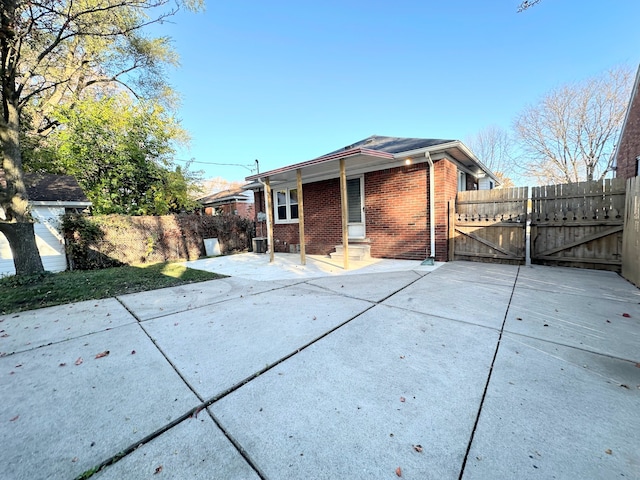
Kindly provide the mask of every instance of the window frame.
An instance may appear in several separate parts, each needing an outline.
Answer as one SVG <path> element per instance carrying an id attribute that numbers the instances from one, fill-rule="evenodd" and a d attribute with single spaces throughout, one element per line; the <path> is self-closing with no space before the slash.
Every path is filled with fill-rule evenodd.
<path id="1" fill-rule="evenodd" d="M 291 192 L 296 191 L 296 200 L 298 197 L 297 187 L 280 187 L 272 191 L 272 198 L 274 214 L 274 224 L 294 224 L 299 223 L 299 209 L 297 218 L 292 218 L 291 213 L 291 207 L 294 206 L 299 207 L 299 201 L 293 202 L 291 200 Z M 285 205 L 278 204 L 278 193 L 280 193 L 285 191 Z M 285 206 L 285 218 L 280 218 L 279 207 Z"/>
<path id="2" fill-rule="evenodd" d="M 461 170 L 458 170 L 457 181 L 457 191 L 460 192 L 467 191 L 467 173 Z"/>

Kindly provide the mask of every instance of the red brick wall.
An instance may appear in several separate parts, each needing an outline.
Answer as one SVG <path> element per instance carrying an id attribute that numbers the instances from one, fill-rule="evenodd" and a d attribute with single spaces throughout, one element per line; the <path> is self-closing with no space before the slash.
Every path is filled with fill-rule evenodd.
<path id="1" fill-rule="evenodd" d="M 448 261 L 448 204 L 449 200 L 455 200 L 457 192 L 457 167 L 452 163 L 444 159 L 434 163 L 435 177 L 435 188 L 436 192 L 435 196 L 436 252 L 435 256 L 437 261 Z"/>
<path id="2" fill-rule="evenodd" d="M 427 218 L 428 202 L 427 194 L 428 176 L 428 165 L 424 163 L 416 165 L 396 168 L 369 173 L 365 175 L 365 202 L 366 236 L 371 239 L 371 253 L 372 257 L 423 260 L 427 255 L 427 247 L 429 243 L 429 234 Z"/>
<path id="3" fill-rule="evenodd" d="M 339 179 L 332 179 L 303 185 L 306 252 L 310 254 L 325 255 L 336 250 L 335 246 L 342 243 L 342 228 Z"/>
<path id="4" fill-rule="evenodd" d="M 630 104 L 626 123 L 619 143 L 617 155 L 617 166 L 616 177 L 626 179 L 636 176 L 637 170 L 637 162 L 636 158 L 640 155 L 640 95 L 635 91 Z"/>

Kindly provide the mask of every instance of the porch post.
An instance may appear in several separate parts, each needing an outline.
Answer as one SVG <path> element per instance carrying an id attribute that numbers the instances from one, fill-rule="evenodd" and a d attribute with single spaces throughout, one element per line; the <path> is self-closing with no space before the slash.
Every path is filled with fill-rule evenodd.
<path id="1" fill-rule="evenodd" d="M 273 228 L 273 219 L 272 196 L 270 184 L 270 178 L 266 177 L 264 182 L 265 190 L 265 209 L 266 207 L 268 221 L 267 222 L 267 241 L 270 253 L 270 258 L 269 262 L 273 264 L 274 258 Z"/>
<path id="2" fill-rule="evenodd" d="M 341 203 L 342 229 L 342 237 L 344 261 L 344 269 L 348 270 L 349 266 L 348 237 L 348 214 L 347 195 L 346 172 L 345 162 L 344 158 L 340 158 L 340 181 Z"/>
<path id="3" fill-rule="evenodd" d="M 305 237 L 304 218 L 304 214 L 302 182 L 302 178 L 301 169 L 296 169 L 297 183 L 298 204 L 299 226 L 299 235 L 300 249 L 301 265 L 306 265 Z"/>

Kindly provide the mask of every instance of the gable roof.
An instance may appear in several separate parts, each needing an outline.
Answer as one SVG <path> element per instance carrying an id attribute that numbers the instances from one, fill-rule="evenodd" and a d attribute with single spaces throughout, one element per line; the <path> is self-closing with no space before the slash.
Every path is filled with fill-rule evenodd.
<path id="1" fill-rule="evenodd" d="M 75 177 L 67 175 L 60 175 L 33 173 L 25 173 L 24 178 L 29 201 L 33 203 L 47 203 L 54 202 L 62 204 L 89 206 L 91 203 L 78 183 Z"/>
<path id="2" fill-rule="evenodd" d="M 242 187 L 238 187 L 233 189 L 228 189 L 198 198 L 197 201 L 204 205 L 227 203 L 233 201 L 250 202 L 251 198 L 247 194 L 246 190 Z"/>
<path id="3" fill-rule="evenodd" d="M 343 159 L 349 159 L 350 174 L 363 173 L 367 171 L 373 171 L 401 165 L 409 158 L 416 163 L 425 162 L 427 153 L 435 161 L 445 157 L 451 158 L 464 168 L 476 175 L 484 174 L 490 177 L 499 185 L 500 181 L 493 174 L 460 140 L 427 139 L 377 136 L 373 135 L 357 142 L 314 159 L 249 176 L 245 180 L 253 182 L 243 188 L 260 188 L 260 180 L 268 177 L 277 183 L 295 182 L 295 173 L 297 169 L 305 170 L 304 180 L 309 181 L 336 177 L 338 169 L 330 163 Z"/>

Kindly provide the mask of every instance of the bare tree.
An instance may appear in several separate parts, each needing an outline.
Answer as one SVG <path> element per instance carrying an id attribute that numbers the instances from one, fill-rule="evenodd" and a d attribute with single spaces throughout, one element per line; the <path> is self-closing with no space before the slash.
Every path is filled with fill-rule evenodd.
<path id="1" fill-rule="evenodd" d="M 561 86 L 546 94 L 539 102 L 528 107 L 515 118 L 514 125 L 515 134 L 522 154 L 518 161 L 526 176 L 536 179 L 539 183 L 570 183 L 604 178 L 612 168 L 612 153 L 623 121 L 631 86 L 632 72 L 628 66 L 615 68 L 583 82 Z"/>
<path id="2" fill-rule="evenodd" d="M 198 10 L 203 4 L 203 0 L 92 0 L 84 2 L 69 0 L 3 0 L 0 12 L 0 147 L 5 184 L 0 184 L 0 203 L 4 216 L 0 218 L 0 232 L 6 236 L 12 252 L 17 275 L 36 273 L 44 270 L 37 248 L 24 180 L 20 134 L 26 111 L 30 111 L 36 131 L 47 132 L 55 121 L 50 118 L 51 106 L 64 101 L 70 101 L 92 86 L 107 85 L 125 88 L 136 95 L 149 87 L 161 90 L 163 86 L 162 66 L 176 60 L 165 38 L 148 39 L 142 32 L 145 26 L 160 22 L 176 13 L 181 6 Z"/>
<path id="3" fill-rule="evenodd" d="M 485 128 L 473 136 L 467 139 L 465 143 L 468 145 L 481 162 L 485 164 L 496 176 L 503 187 L 508 187 L 513 186 L 513 182 L 510 177 L 514 174 L 513 163 L 513 140 L 509 132 L 499 127 L 494 125 Z"/>

